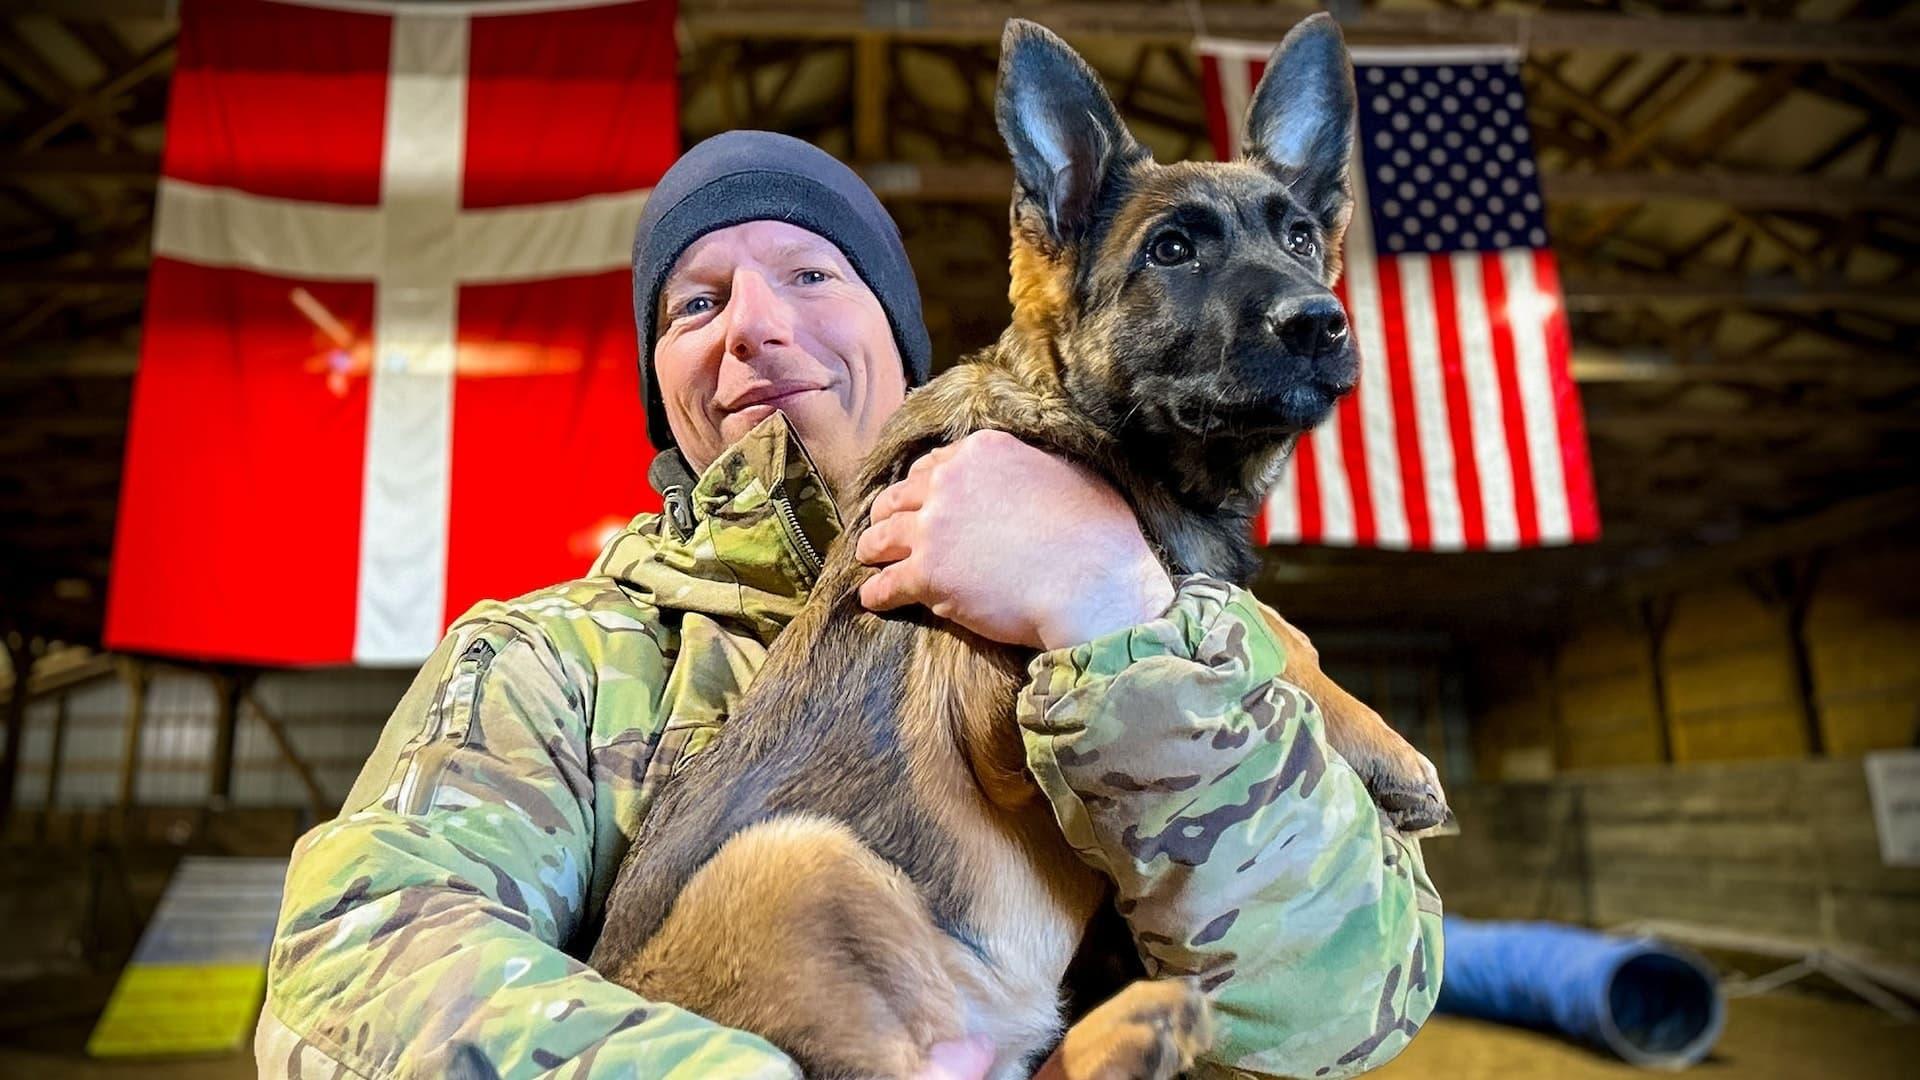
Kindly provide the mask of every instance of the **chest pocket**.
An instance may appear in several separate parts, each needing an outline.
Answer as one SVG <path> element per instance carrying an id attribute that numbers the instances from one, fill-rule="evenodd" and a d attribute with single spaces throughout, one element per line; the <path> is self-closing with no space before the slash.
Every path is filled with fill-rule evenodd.
<path id="1" fill-rule="evenodd" d="M 510 644 L 514 636 L 510 630 L 492 627 L 479 633 L 462 648 L 448 668 L 427 715 L 427 722 L 404 753 L 405 766 L 393 801 L 400 814 L 420 815 L 431 809 L 447 764 L 456 752 L 472 745 L 477 736 L 476 716 L 488 673 L 498 654 Z"/>
<path id="2" fill-rule="evenodd" d="M 709 617 L 689 612 L 682 622 L 680 651 L 666 684 L 661 707 L 666 719 L 660 739 L 646 770 L 642 788 L 650 793 L 711 742 L 732 714 L 764 663 L 767 650 L 754 639 L 729 633 Z"/>

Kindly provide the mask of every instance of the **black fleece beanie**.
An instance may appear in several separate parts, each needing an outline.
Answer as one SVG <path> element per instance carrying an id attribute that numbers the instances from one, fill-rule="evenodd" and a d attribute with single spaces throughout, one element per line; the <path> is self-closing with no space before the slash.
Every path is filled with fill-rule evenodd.
<path id="1" fill-rule="evenodd" d="M 879 300 L 888 317 L 903 362 L 908 387 L 920 386 L 929 376 L 931 351 L 917 286 L 898 228 L 869 187 L 847 166 L 815 146 L 786 135 L 763 131 L 732 131 L 706 139 L 685 153 L 661 178 L 648 198 L 633 245 L 633 297 L 638 336 L 641 383 L 647 406 L 648 433 L 656 448 L 664 450 L 675 445 L 652 366 L 659 292 L 667 274 L 687 247 L 708 232 L 751 221 L 772 219 L 797 225 L 832 241 Z"/>

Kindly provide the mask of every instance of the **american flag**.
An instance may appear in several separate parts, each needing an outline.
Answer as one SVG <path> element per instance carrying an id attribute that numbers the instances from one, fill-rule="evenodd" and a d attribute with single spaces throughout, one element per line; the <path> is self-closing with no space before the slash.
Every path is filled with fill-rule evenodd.
<path id="1" fill-rule="evenodd" d="M 1359 387 L 1300 446 L 1256 527 L 1262 541 L 1448 551 L 1554 545 L 1593 540 L 1599 528 L 1581 411 L 1569 370 L 1569 336 L 1554 255 L 1549 246 L 1517 55 L 1511 49 L 1354 49 L 1359 115 L 1354 171 L 1357 206 L 1345 244 L 1345 273 L 1337 291 L 1347 307 L 1362 361 Z M 1273 45 L 1206 39 L 1198 42 L 1212 138 L 1224 159 L 1238 155 L 1246 108 Z"/>

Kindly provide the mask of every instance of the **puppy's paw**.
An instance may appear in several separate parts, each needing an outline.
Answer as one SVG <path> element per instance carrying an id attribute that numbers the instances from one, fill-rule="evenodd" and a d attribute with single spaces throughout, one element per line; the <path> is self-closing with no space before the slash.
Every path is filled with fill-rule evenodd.
<path id="1" fill-rule="evenodd" d="M 1212 1044 L 1213 1024 L 1209 1005 L 1194 978 L 1136 981 L 1090 1013 L 1068 1031 L 1060 1047 L 1035 1077 L 1053 1080 L 1169 1080 L 1192 1066 L 1196 1056 Z"/>
<path id="2" fill-rule="evenodd" d="M 1439 775 L 1433 763 L 1390 727 L 1373 709 L 1337 691 L 1321 700 L 1329 745 L 1351 766 L 1364 783 L 1376 806 L 1393 826 L 1404 834 L 1429 832 L 1453 819 Z"/>
<path id="3" fill-rule="evenodd" d="M 1406 745 L 1404 753 L 1374 761 L 1371 768 L 1362 768 L 1362 775 L 1376 804 L 1398 831 L 1409 834 L 1433 831 L 1452 822 L 1453 817 L 1436 769 L 1424 755 Z"/>

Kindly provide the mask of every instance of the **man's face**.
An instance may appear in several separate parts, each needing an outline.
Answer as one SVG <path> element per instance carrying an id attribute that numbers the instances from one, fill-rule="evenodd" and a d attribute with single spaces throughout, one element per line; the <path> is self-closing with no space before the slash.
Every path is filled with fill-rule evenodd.
<path id="1" fill-rule="evenodd" d="M 883 307 L 833 243 L 809 231 L 781 221 L 755 221 L 720 229 L 701 237 L 682 254 L 663 284 L 653 362 L 671 429 L 690 466 L 700 472 L 738 439 L 777 410 L 785 414 L 829 483 L 840 489 L 850 482 L 886 419 L 903 403 L 906 387 L 899 351 Z"/>

